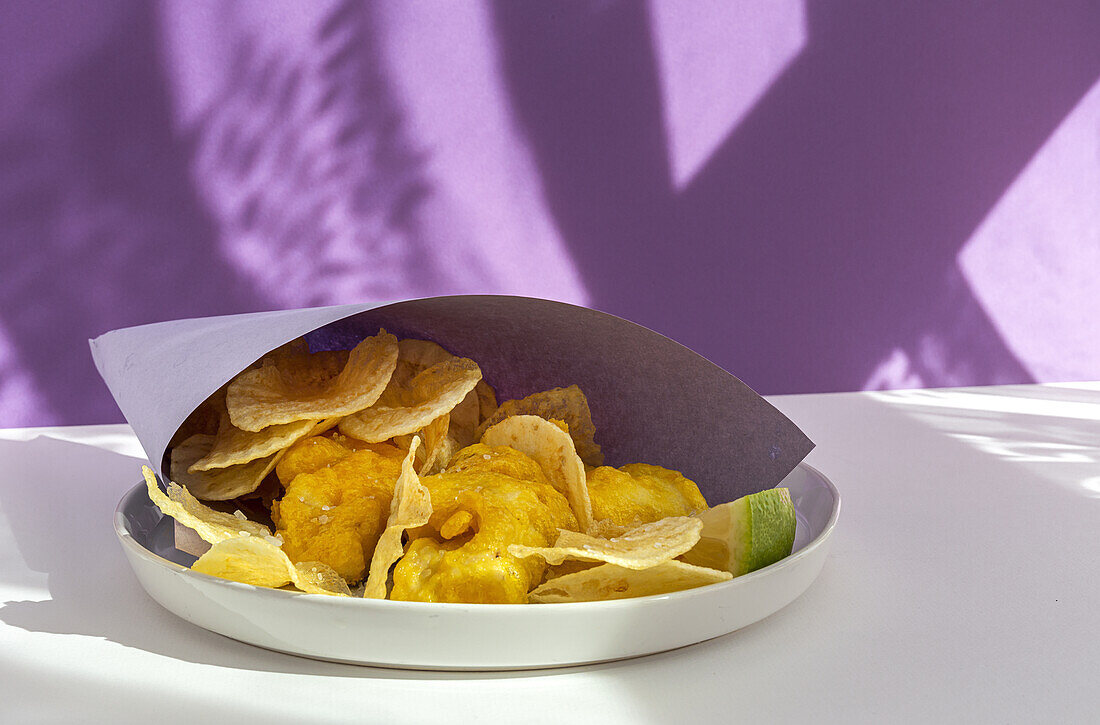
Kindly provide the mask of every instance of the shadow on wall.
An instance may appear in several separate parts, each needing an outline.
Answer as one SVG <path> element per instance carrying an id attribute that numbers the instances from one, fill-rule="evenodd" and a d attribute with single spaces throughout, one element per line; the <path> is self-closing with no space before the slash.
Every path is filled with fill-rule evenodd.
<path id="1" fill-rule="evenodd" d="M 681 193 L 673 189 L 650 24 L 644 5 L 630 3 L 553 6 L 497 0 L 495 14 L 506 72 L 519 116 L 534 147 L 552 207 L 597 306 L 668 334 L 734 372 L 762 393 L 834 391 L 894 385 L 986 384 L 1031 381 L 972 295 L 955 262 L 958 251 L 1004 190 L 1100 73 L 1100 55 L 1094 33 L 1100 26 L 1100 7 L 1082 2 L 1036 12 L 1035 5 L 806 3 L 808 44 Z"/>
<path id="2" fill-rule="evenodd" d="M 302 15 L 299 31 L 274 46 L 251 37 L 249 25 L 264 14 L 235 19 L 246 42 L 233 48 L 234 58 L 219 88 L 189 133 L 196 141 L 194 162 L 199 193 L 218 221 L 229 263 L 253 279 L 274 307 L 301 307 L 428 295 L 455 288 L 419 227 L 419 212 L 433 190 L 423 170 L 429 152 L 417 148 L 389 78 L 374 4 L 355 0 L 340 0 L 324 11 L 291 5 L 287 11 Z M 201 39 L 190 35 L 183 53 L 201 53 Z M 233 44 L 233 30 L 223 42 Z M 468 277 L 478 276 L 471 266 Z"/>
<path id="3" fill-rule="evenodd" d="M 0 135 L 0 242 L 3 246 L 3 283 L 0 287 L 0 347 L 5 337 L 16 358 L 0 366 L 0 382 L 15 364 L 33 378 L 35 424 L 106 422 L 122 418 L 92 366 L 85 339 L 110 327 L 138 324 L 178 316 L 193 316 L 262 309 L 266 302 L 248 283 L 220 260 L 215 227 L 197 202 L 187 175 L 191 148 L 173 135 L 166 89 L 160 76 L 152 5 L 125 2 L 121 21 L 87 57 L 74 60 L 51 84 L 41 86 L 23 113 L 20 124 Z M 0 410 L 0 426 L 10 419 Z"/>
<path id="4" fill-rule="evenodd" d="M 418 154 L 405 143 L 400 112 L 380 70 L 369 4 L 346 0 L 321 13 L 298 62 L 258 51 L 244 30 L 233 61 L 214 82 L 221 85 L 211 108 L 180 134 L 162 67 L 164 51 L 155 5 L 123 0 L 109 6 L 117 19 L 97 34 L 80 30 L 79 12 L 59 18 L 50 7 L 25 6 L 23 22 L 33 31 L 59 22 L 91 49 L 62 63 L 52 82 L 44 72 L 26 108 L 0 131 L 0 247 L 3 261 L 0 317 L 0 426 L 117 422 L 122 416 L 92 366 L 86 340 L 109 329 L 167 319 L 430 293 L 442 283 L 415 231 L 415 210 L 429 190 L 418 174 Z M 4 385 L 21 387 L 6 398 Z"/>
<path id="5" fill-rule="evenodd" d="M 541 187 L 596 307 L 638 321 L 695 348 L 764 393 L 1029 380 L 975 299 L 955 263 L 958 250 L 1025 163 L 1100 73 L 1100 6 L 1063 2 L 1039 15 L 1025 5 L 806 3 L 807 44 L 685 189 L 673 185 L 651 19 L 644 3 L 592 2 L 549 5 L 496 0 L 490 6 L 511 103 L 535 153 L 540 178 L 514 181 Z M 183 134 L 176 132 L 156 7 L 133 0 L 104 2 L 118 20 L 88 32 L 78 8 L 16 2 L 0 19 L 35 9 L 34 30 L 58 27 L 90 48 L 71 56 L 16 116 L 0 109 L 0 399 L 13 384 L 23 390 L 0 409 L 0 426 L 118 421 L 119 414 L 91 365 L 84 339 L 112 328 L 156 320 L 382 297 L 468 291 L 487 275 L 474 258 L 444 270 L 430 252 L 447 244 L 460 225 L 437 204 L 438 240 L 421 231 L 419 214 L 434 192 L 422 169 L 430 150 L 418 148 L 379 50 L 378 3 L 343 0 L 315 13 L 318 25 L 293 36 L 291 58 L 246 43 L 251 24 L 225 40 L 240 51 L 208 107 Z M 20 37 L 6 20 L 0 67 L 31 76 L 19 58 L 61 53 L 65 34 Z M 463 36 L 455 44 L 493 41 Z"/>

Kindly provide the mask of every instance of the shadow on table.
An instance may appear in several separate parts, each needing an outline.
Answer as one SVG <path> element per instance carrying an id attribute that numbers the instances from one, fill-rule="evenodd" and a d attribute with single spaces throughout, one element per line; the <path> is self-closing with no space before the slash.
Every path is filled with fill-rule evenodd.
<path id="1" fill-rule="evenodd" d="M 113 509 L 121 495 L 140 479 L 139 460 L 84 444 L 37 437 L 28 441 L 0 441 L 0 457 L 9 467 L 0 481 L 0 508 L 7 518 L 27 568 L 48 574 L 49 599 L 45 601 L 8 601 L 0 609 L 0 621 L 30 631 L 98 637 L 171 658 L 208 665 L 265 671 L 362 677 L 376 672 L 393 679 L 518 676 L 499 673 L 455 674 L 376 669 L 314 661 L 259 649 L 210 633 L 180 619 L 153 602 L 140 587 L 122 553 L 112 528 Z"/>
<path id="2" fill-rule="evenodd" d="M 26 441 L 0 441 L 0 459 L 8 468 L 0 479 L 0 509 L 8 520 L 21 557 L 29 569 L 47 574 L 50 598 L 44 601 L 6 601 L 0 607 L 0 621 L 23 630 L 101 638 L 172 659 L 230 669 L 388 680 L 493 680 L 552 676 L 620 667 L 622 663 L 511 672 L 453 672 L 402 670 L 327 663 L 270 651 L 240 643 L 194 626 L 159 607 L 141 588 L 125 559 L 111 524 L 115 503 L 139 479 L 140 460 L 85 444 L 42 437 Z M 150 693 L 150 706 L 159 697 Z"/>
<path id="3" fill-rule="evenodd" d="M 220 668 L 228 679 L 242 671 L 344 679 L 329 683 L 336 695 L 360 692 L 353 680 L 372 681 L 369 695 L 407 703 L 411 713 L 452 701 L 464 712 L 490 701 L 517 706 L 548 688 L 561 689 L 581 710 L 600 705 L 642 723 L 702 718 L 728 707 L 762 698 L 778 709 L 769 716 L 795 715 L 797 703 L 835 698 L 836 679 L 820 677 L 820 663 L 833 661 L 839 652 L 863 652 L 866 657 L 905 646 L 915 632 L 932 641 L 947 636 L 959 651 L 981 651 L 983 607 L 991 601 L 1024 601 L 1021 618 L 1044 606 L 1051 616 L 1004 632 L 1005 641 L 1025 653 L 1063 626 L 1080 626 L 1080 610 L 1042 600 L 1049 593 L 1077 593 L 1076 570 L 1052 567 L 1021 579 L 1013 568 L 1035 541 L 1024 535 L 983 542 L 970 528 L 927 526 L 943 513 L 943 491 L 951 490 L 952 506 L 996 519 L 981 531 L 1021 532 L 1051 504 L 1084 492 L 1067 484 L 1100 462 L 1100 449 L 1081 440 L 1081 430 L 1094 431 L 1099 422 L 1083 420 L 1097 406 L 1095 393 L 1033 387 L 1028 395 L 927 391 L 921 393 L 861 396 L 845 408 L 852 421 L 838 427 L 822 419 L 820 431 L 810 430 L 831 462 L 827 472 L 848 497 L 826 569 L 808 593 L 763 623 L 699 645 L 635 660 L 554 670 L 472 673 L 402 671 L 319 662 L 263 650 L 204 631 L 159 608 L 141 589 L 125 561 L 110 526 L 114 502 L 137 481 L 139 460 L 91 446 L 41 438 L 24 442 L 0 441 L 0 505 L 28 569 L 47 574 L 50 600 L 6 602 L 0 610 L 0 621 L 23 630 L 100 638 L 175 661 Z M 67 697 L 133 711 L 171 706 L 173 713 L 201 713 L 210 705 L 187 683 L 200 681 L 192 668 L 173 666 L 146 674 L 89 662 L 76 645 L 72 662 L 29 659 L 4 680 L 19 691 L 44 691 L 62 685 Z M 895 708 L 929 715 L 924 697 L 900 704 L 886 697 L 896 691 L 895 668 L 869 670 L 854 702 L 838 703 L 845 710 L 887 715 Z M 1052 437 L 1068 440 L 1078 458 L 1056 467 L 957 437 L 963 432 L 1003 442 L 1049 443 Z M 287 718 L 278 708 L 290 696 L 256 692 L 218 705 L 219 716 Z M 863 456 L 858 445 L 884 430 L 905 430 L 907 441 L 889 443 L 895 456 Z M 920 466 L 934 495 L 889 485 L 900 468 Z M 1059 532 L 1068 551 L 1077 548 L 1090 512 L 1083 510 Z M 907 562 L 916 557 L 952 564 L 936 567 L 936 577 L 914 576 Z M 1005 661 L 982 675 L 982 681 L 1019 675 L 1019 664 Z M 797 682 L 801 700 L 770 692 L 789 682 Z M 950 667 L 938 684 L 947 689 L 964 686 Z M 852 593 L 873 591 L 875 596 L 855 602 Z M 17 651 L 1 653 L 7 662 L 16 662 Z M 905 612 L 906 626 L 898 628 L 899 612 Z M 955 613 L 945 626 L 944 612 Z"/>

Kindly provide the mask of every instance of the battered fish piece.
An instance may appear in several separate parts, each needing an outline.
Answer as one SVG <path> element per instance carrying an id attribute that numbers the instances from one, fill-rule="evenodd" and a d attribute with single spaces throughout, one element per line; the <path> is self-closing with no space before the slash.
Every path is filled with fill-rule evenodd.
<path id="1" fill-rule="evenodd" d="M 318 436 L 295 443 L 277 468 L 277 472 L 287 491 L 283 498 L 274 502 L 271 511 L 277 534 L 283 539 L 283 549 L 293 562 L 318 561 L 330 566 L 352 586 L 363 578 L 388 517 L 395 483 L 401 471 L 402 451 L 392 446 L 365 444 L 352 439 Z"/>
<path id="2" fill-rule="evenodd" d="M 480 471 L 500 473 L 521 480 L 535 481 L 550 484 L 549 479 L 539 464 L 527 455 L 508 446 L 492 447 L 482 443 L 478 443 L 459 450 L 452 458 L 447 467 L 447 472 Z"/>
<path id="3" fill-rule="evenodd" d="M 369 444 L 332 431 L 324 434 L 308 437 L 295 442 L 286 452 L 276 467 L 276 473 L 284 488 L 300 473 L 311 473 L 321 468 L 334 464 L 357 450 L 369 449 L 400 462 L 406 453 L 390 443 Z"/>
<path id="4" fill-rule="evenodd" d="M 394 570 L 394 585 L 390 599 L 412 601 L 488 603 L 526 603 L 528 591 L 540 583 L 547 565 L 537 557 L 517 558 L 506 550 L 513 543 L 542 542 L 531 546 L 549 546 L 557 537 L 559 528 L 577 529 L 577 522 L 564 496 L 553 488 L 537 463 L 515 449 L 478 444 L 459 451 L 447 472 L 420 479 L 431 493 L 433 513 L 427 525 L 409 533 L 413 540 Z"/>
<path id="5" fill-rule="evenodd" d="M 689 516 L 707 509 L 708 504 L 695 483 L 676 471 L 649 464 L 635 463 L 616 468 L 606 466 L 587 469 L 587 483 L 597 529 L 602 535 L 609 535 L 672 516 Z"/>

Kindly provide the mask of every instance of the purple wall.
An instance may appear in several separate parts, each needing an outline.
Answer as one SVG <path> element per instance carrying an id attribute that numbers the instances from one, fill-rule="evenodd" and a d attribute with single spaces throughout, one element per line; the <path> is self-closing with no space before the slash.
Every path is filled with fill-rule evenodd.
<path id="1" fill-rule="evenodd" d="M 1100 83 L 1100 3 L 672 2 L 260 2 L 106 0 L 82 3 L 13 0 L 0 5 L 0 427 L 117 421 L 121 417 L 92 367 L 85 340 L 111 328 L 179 317 L 458 292 L 516 293 L 586 304 L 643 323 L 705 354 L 764 393 L 1092 379 L 1100 373 Z"/>

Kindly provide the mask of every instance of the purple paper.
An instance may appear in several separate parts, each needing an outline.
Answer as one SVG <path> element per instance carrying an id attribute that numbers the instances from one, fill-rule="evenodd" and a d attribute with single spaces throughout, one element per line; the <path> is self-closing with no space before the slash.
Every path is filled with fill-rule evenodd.
<path id="1" fill-rule="evenodd" d="M 476 360 L 501 401 L 558 386 L 579 385 L 588 397 L 599 442 L 610 466 L 643 461 L 682 471 L 713 501 L 723 501 L 777 485 L 814 446 L 800 429 L 741 381 L 691 350 L 646 328 L 611 315 L 563 303 L 523 297 L 478 295 L 424 298 L 391 303 L 339 306 L 176 321 L 112 331 L 90 342 L 100 372 L 155 467 L 165 474 L 165 452 L 175 431 L 203 400 L 252 362 L 287 341 L 306 334 L 312 349 L 349 348 L 382 327 L 398 336 L 433 340 L 454 353 Z"/>

